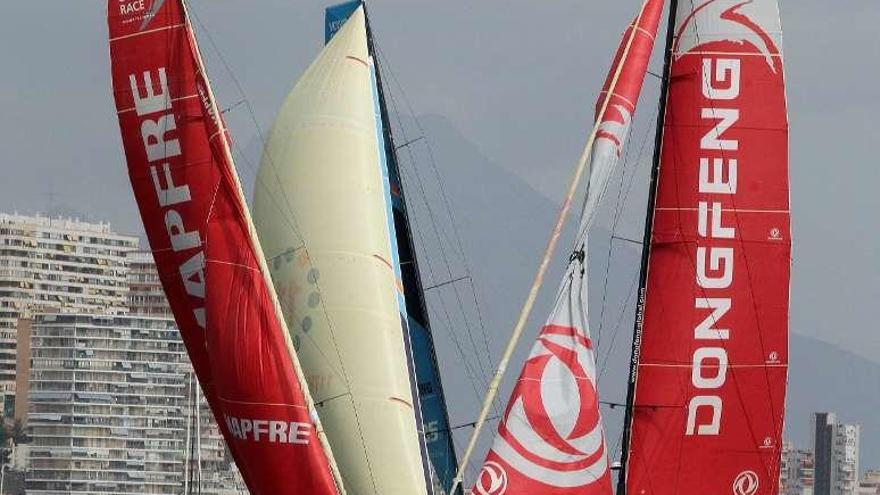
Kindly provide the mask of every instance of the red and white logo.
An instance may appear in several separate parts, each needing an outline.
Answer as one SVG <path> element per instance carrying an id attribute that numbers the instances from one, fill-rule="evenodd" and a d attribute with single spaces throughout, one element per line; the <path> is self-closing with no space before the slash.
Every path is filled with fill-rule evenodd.
<path id="1" fill-rule="evenodd" d="M 767 10 L 775 7 L 775 3 L 761 0 L 707 0 L 694 8 L 677 29 L 674 50 L 678 58 L 702 45 L 713 42 L 728 41 L 741 46 L 748 44 L 754 46 L 764 57 L 774 74 L 778 71 L 780 50 L 769 33 L 780 29 L 769 30 L 765 27 L 758 24 L 754 19 L 779 19 L 778 14 L 768 15 Z"/>
<path id="2" fill-rule="evenodd" d="M 551 487 L 567 489 L 585 487 L 608 479 L 608 466 L 604 435 L 601 424 L 595 387 L 595 364 L 591 341 L 575 328 L 554 325 L 544 327 L 536 345 L 528 359 L 493 447 L 493 453 L 523 476 Z"/>
<path id="3" fill-rule="evenodd" d="M 732 486 L 734 495 L 754 495 L 757 491 L 759 487 L 759 479 L 756 473 L 752 471 L 746 471 L 741 473 L 740 473 L 734 481 Z"/>
<path id="4" fill-rule="evenodd" d="M 507 489 L 508 479 L 507 474 L 503 467 L 497 463 L 489 461 L 483 466 L 474 488 L 475 495 L 503 495 Z"/>
<path id="5" fill-rule="evenodd" d="M 605 120 L 601 123 L 596 136 L 596 143 L 595 148 L 597 153 L 603 152 L 606 146 L 614 150 L 614 154 L 619 157 L 623 146 L 629 131 L 632 119 L 632 115 L 628 108 L 621 104 L 615 104 L 609 106 L 605 114 Z"/>
<path id="6" fill-rule="evenodd" d="M 149 10 L 146 14 L 140 27 L 139 30 L 142 31 L 147 28 L 150 23 L 155 17 L 161 9 L 166 0 L 153 0 L 152 4 Z"/>

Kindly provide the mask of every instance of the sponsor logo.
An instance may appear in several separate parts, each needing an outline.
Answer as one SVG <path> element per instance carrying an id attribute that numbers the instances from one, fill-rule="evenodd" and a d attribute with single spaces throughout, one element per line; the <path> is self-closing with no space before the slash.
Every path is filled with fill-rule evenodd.
<path id="1" fill-rule="evenodd" d="M 595 387 L 595 364 L 591 342 L 577 328 L 549 325 L 544 327 L 521 375 L 495 442 L 492 452 L 520 475 L 551 487 L 562 488 L 580 488 L 597 483 L 608 483 L 608 466 L 604 435 L 600 420 Z M 492 471 L 487 471 L 484 476 L 491 480 Z"/>
<path id="2" fill-rule="evenodd" d="M 473 490 L 475 495 L 503 495 L 507 489 L 508 479 L 507 474 L 503 467 L 498 463 L 489 461 L 483 467 L 478 478 Z"/>
<path id="3" fill-rule="evenodd" d="M 772 14 L 763 0 L 707 0 L 694 7 L 690 15 L 686 17 L 678 29 L 674 50 L 678 58 L 700 46 L 711 42 L 728 41 L 741 46 L 748 44 L 753 46 L 763 55 L 774 74 L 778 71 L 777 65 L 780 51 L 767 31 L 756 19 L 762 19 Z M 772 16 L 779 16 L 774 10 Z"/>
<path id="4" fill-rule="evenodd" d="M 227 428 L 231 435 L 236 439 L 258 443 L 268 443 L 289 444 L 308 445 L 311 437 L 312 425 L 308 423 L 272 420 L 239 418 L 228 415 L 224 415 Z"/>
<path id="5" fill-rule="evenodd" d="M 702 100 L 701 119 L 710 126 L 699 142 L 700 158 L 696 165 L 699 172 L 697 216 L 696 281 L 699 297 L 695 298 L 695 308 L 707 316 L 694 327 L 695 350 L 692 357 L 692 383 L 695 393 L 688 405 L 686 435 L 715 436 L 721 434 L 723 401 L 720 391 L 726 383 L 729 361 L 726 343 L 735 329 L 725 328 L 723 318 L 734 305 L 734 266 L 737 231 L 732 221 L 724 219 L 723 203 L 733 203 L 738 189 L 738 179 L 740 143 L 731 137 L 729 131 L 740 119 L 740 110 L 736 104 L 740 95 L 741 81 L 741 65 L 738 59 L 709 57 L 702 60 Z"/>
<path id="6" fill-rule="evenodd" d="M 129 75 L 130 87 L 133 95 L 135 112 L 140 119 L 139 126 L 157 203 L 162 212 L 171 250 L 175 253 L 191 253 L 178 268 L 185 293 L 198 302 L 190 302 L 194 318 L 200 327 L 204 329 L 206 325 L 204 302 L 205 296 L 205 259 L 202 237 L 197 227 L 191 231 L 193 219 L 185 219 L 182 213 L 193 198 L 189 186 L 173 176 L 172 170 L 185 165 L 165 67 L 155 72 L 144 72 L 139 81 L 137 73 Z"/>
<path id="7" fill-rule="evenodd" d="M 754 495 L 757 491 L 759 487 L 759 479 L 756 473 L 752 471 L 746 471 L 739 474 L 734 481 L 732 487 L 732 491 L 734 495 Z"/>
<path id="8" fill-rule="evenodd" d="M 142 22 L 137 30 L 142 31 L 146 29 L 164 5 L 166 0 L 119 0 L 118 6 L 120 14 L 125 18 L 123 22 L 127 23 L 140 20 Z"/>
<path id="9" fill-rule="evenodd" d="M 165 0 L 153 0 L 151 7 L 149 11 L 143 20 L 141 25 L 139 29 L 141 31 L 145 30 L 150 23 L 155 17 L 161 9 L 165 2 Z"/>

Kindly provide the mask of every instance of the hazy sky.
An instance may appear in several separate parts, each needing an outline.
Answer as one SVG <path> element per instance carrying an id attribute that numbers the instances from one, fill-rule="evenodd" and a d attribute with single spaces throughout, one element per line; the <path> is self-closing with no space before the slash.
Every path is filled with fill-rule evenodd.
<path id="1" fill-rule="evenodd" d="M 637 1 L 375 0 L 370 3 L 380 49 L 408 95 L 416 114 L 443 114 L 488 157 L 523 178 L 553 201 L 558 201 L 589 124 L 592 104 L 623 26 L 638 8 Z M 880 176 L 875 150 L 880 136 L 875 120 L 880 111 L 876 85 L 880 77 L 880 41 L 875 34 L 880 5 L 876 0 L 783 0 L 782 5 L 791 124 L 791 167 L 795 249 L 792 312 L 792 330 L 828 341 L 880 362 L 880 339 L 875 317 L 880 269 L 875 255 L 880 251 L 880 196 L 875 192 Z M 139 228 L 125 171 L 109 86 L 104 2 L 99 0 L 53 0 L 37 2 L 4 2 L 0 15 L 0 140 L 3 174 L 0 183 L 0 210 L 42 211 L 70 209 L 110 221 L 127 232 Z M 281 100 L 322 44 L 322 0 L 191 0 L 192 9 L 206 25 L 253 106 L 260 126 L 268 127 Z M 203 34 L 202 40 L 222 107 L 232 106 L 242 98 Z M 227 114 L 237 143 L 255 143 L 256 130 L 243 106 Z M 652 111 L 657 85 L 649 83 L 641 105 L 642 120 Z"/>

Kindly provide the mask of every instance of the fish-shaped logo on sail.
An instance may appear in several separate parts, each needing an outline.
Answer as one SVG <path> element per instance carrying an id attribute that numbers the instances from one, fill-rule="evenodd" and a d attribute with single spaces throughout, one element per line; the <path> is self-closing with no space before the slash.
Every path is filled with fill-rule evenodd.
<path id="1" fill-rule="evenodd" d="M 698 47 L 711 42 L 727 41 L 741 45 L 750 44 L 757 48 L 764 57 L 773 72 L 777 72 L 777 61 L 780 51 L 765 26 L 760 25 L 753 19 L 778 19 L 778 15 L 770 16 L 760 14 L 765 10 L 775 8 L 775 3 L 762 0 L 708 0 L 693 9 L 690 15 L 686 17 L 676 31 L 676 40 L 673 53 L 679 58 Z M 772 32 L 777 32 L 781 30 L 778 26 Z"/>
<path id="2" fill-rule="evenodd" d="M 145 16 L 139 29 L 139 31 L 143 31 L 150 23 L 155 17 L 164 5 L 165 0 L 154 0 L 151 5 L 150 9 Z"/>

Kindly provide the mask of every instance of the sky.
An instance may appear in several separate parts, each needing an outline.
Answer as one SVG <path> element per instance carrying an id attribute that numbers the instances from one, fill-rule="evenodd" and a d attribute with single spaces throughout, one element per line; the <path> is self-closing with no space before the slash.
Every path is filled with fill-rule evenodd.
<path id="1" fill-rule="evenodd" d="M 624 26 L 636 13 L 639 1 L 509 0 L 371 0 L 371 16 L 388 84 L 413 114 L 442 116 L 486 158 L 519 178 L 553 202 L 559 203 L 591 122 L 593 104 Z M 794 240 L 791 321 L 793 332 L 831 343 L 880 364 L 880 327 L 876 323 L 875 308 L 880 296 L 880 220 L 879 168 L 875 148 L 880 136 L 875 120 L 880 111 L 876 88 L 880 75 L 880 39 L 875 35 L 880 3 L 875 0 L 781 0 L 791 133 L 791 187 Z M 64 212 L 112 222 L 119 231 L 138 233 L 140 228 L 126 172 L 110 89 L 104 1 L 96 0 L 48 0 L 37 2 L 3 2 L 0 19 L 0 211 Z M 270 126 L 279 104 L 323 44 L 323 0 L 191 0 L 208 66 L 221 107 L 236 107 L 226 115 L 236 142 L 250 148 Z M 658 87 L 649 77 L 632 138 L 637 141 L 647 135 Z M 246 183 L 253 171 L 238 163 Z"/>

